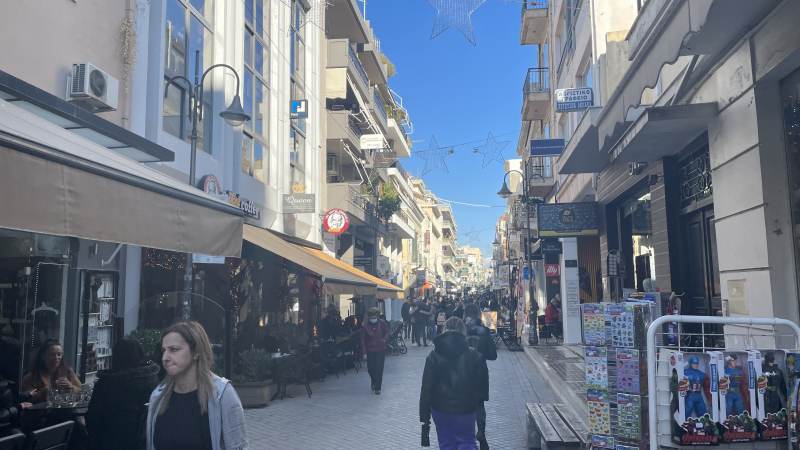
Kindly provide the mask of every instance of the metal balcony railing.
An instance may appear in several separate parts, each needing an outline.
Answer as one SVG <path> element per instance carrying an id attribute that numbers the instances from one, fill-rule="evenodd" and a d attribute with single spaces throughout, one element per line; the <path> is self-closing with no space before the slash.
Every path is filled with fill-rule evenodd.
<path id="1" fill-rule="evenodd" d="M 380 117 L 384 124 L 387 122 L 388 118 L 387 114 L 382 97 L 381 96 L 377 89 L 374 89 L 373 98 L 374 110 L 378 112 Z"/>
<path id="2" fill-rule="evenodd" d="M 352 47 L 348 45 L 349 58 L 362 82 L 367 86 L 369 86 L 369 78 L 366 71 L 361 62 L 358 58 L 355 52 Z"/>
<path id="3" fill-rule="evenodd" d="M 522 11 L 528 10 L 547 9 L 549 5 L 549 0 L 522 0 Z"/>
<path id="4" fill-rule="evenodd" d="M 557 74 L 560 74 L 565 63 L 568 58 L 574 53 L 575 45 L 574 32 L 574 28 L 570 28 L 567 33 L 563 48 L 560 56 L 559 63 L 557 69 Z"/>
<path id="5" fill-rule="evenodd" d="M 526 96 L 531 93 L 538 93 L 549 92 L 549 69 L 545 67 L 546 68 L 529 68 L 525 80 L 523 87 L 523 94 Z"/>

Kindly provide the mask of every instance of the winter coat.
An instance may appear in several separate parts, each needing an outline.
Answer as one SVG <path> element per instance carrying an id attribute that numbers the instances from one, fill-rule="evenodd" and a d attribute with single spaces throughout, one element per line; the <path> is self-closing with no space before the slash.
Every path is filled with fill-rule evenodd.
<path id="1" fill-rule="evenodd" d="M 365 322 L 361 329 L 361 344 L 363 353 L 384 352 L 387 350 L 387 339 L 389 335 L 389 327 L 385 320 L 378 319 L 377 323 L 371 324 L 369 321 Z"/>
<path id="2" fill-rule="evenodd" d="M 106 371 L 100 372 L 94 387 L 86 418 L 89 437 L 90 450 L 99 450 L 116 449 L 123 450 L 139 450 L 145 448 L 145 416 L 147 411 L 146 404 L 152 391 L 158 383 L 159 366 L 153 363 L 138 367 L 117 371 Z"/>
<path id="3" fill-rule="evenodd" d="M 18 404 L 15 402 L 13 384 L 0 376 L 0 437 L 12 434 L 18 424 L 19 414 Z"/>
<path id="4" fill-rule="evenodd" d="M 404 322 L 406 322 L 410 321 L 411 317 L 411 311 L 412 303 L 410 302 L 404 302 L 401 308 L 401 316 Z"/>
<path id="5" fill-rule="evenodd" d="M 497 359 L 497 351 L 496 346 L 488 328 L 479 321 L 467 327 L 468 341 L 471 347 L 483 356 L 485 360 L 493 361 Z"/>
<path id="6" fill-rule="evenodd" d="M 212 450 L 248 450 L 248 446 L 243 409 L 238 395 L 229 380 L 212 374 L 213 395 L 208 399 L 208 415 L 212 445 Z M 147 450 L 154 450 L 155 424 L 160 404 L 163 399 L 165 384 L 162 383 L 151 393 L 147 418 Z"/>
<path id="7" fill-rule="evenodd" d="M 481 402 L 487 400 L 489 392 L 487 363 L 478 352 L 469 348 L 465 335 L 449 330 L 434 339 L 435 348 L 426 359 L 420 396 L 420 422 L 429 422 L 432 409 L 449 414 L 463 414 L 475 412 Z"/>

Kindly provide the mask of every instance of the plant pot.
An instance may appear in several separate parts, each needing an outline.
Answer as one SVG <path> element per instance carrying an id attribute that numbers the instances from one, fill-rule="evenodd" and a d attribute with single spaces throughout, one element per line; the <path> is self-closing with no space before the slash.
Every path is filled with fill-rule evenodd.
<path id="1" fill-rule="evenodd" d="M 265 381 L 260 381 L 256 382 L 234 382 L 233 384 L 244 408 L 262 408 L 268 406 L 270 401 L 270 392 L 269 383 Z"/>

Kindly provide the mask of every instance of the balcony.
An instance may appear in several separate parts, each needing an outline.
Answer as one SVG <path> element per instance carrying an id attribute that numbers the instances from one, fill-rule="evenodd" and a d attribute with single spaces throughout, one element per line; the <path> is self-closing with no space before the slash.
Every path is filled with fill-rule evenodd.
<path id="1" fill-rule="evenodd" d="M 367 23 L 361 15 L 361 10 L 356 0 L 327 0 L 325 12 L 325 33 L 329 39 L 346 39 L 356 43 L 365 43 L 369 41 L 370 31 Z"/>
<path id="2" fill-rule="evenodd" d="M 334 84 L 338 80 L 341 85 L 342 76 L 334 76 L 331 71 L 342 70 L 346 70 L 347 75 L 353 80 L 357 88 L 363 99 L 370 99 L 372 95 L 368 76 L 360 60 L 359 60 L 348 39 L 330 39 L 328 42 L 328 84 Z M 330 90 L 334 86 L 328 86 Z"/>
<path id="3" fill-rule="evenodd" d="M 388 130 L 388 116 L 385 107 L 385 103 L 377 87 L 372 87 L 372 101 L 370 107 L 379 124 L 385 132 Z"/>
<path id="4" fill-rule="evenodd" d="M 340 208 L 346 211 L 351 217 L 365 224 L 372 224 L 376 222 L 375 205 L 372 201 L 370 196 L 362 193 L 360 186 L 348 183 L 330 183 L 327 185 L 328 193 L 328 208 Z"/>
<path id="5" fill-rule="evenodd" d="M 520 42 L 524 45 L 529 44 L 542 44 L 547 38 L 549 22 L 549 0 L 523 0 L 522 5 Z"/>
<path id="6" fill-rule="evenodd" d="M 414 239 L 416 234 L 410 223 L 405 211 L 400 210 L 391 217 L 389 224 L 389 232 L 398 236 L 403 239 Z"/>
<path id="7" fill-rule="evenodd" d="M 349 110 L 327 110 L 327 139 L 334 141 L 347 143 L 353 151 L 359 152 L 360 137 L 363 133 L 362 126 Z"/>
<path id="8" fill-rule="evenodd" d="M 528 195 L 532 197 L 545 197 L 549 194 L 556 182 L 554 173 L 555 157 L 532 156 L 528 158 L 527 163 L 528 187 Z"/>
<path id="9" fill-rule="evenodd" d="M 544 120 L 548 118 L 551 106 L 551 95 L 549 87 L 549 72 L 548 68 L 529 68 L 523 86 L 523 95 L 522 120 L 528 121 L 535 120 Z"/>
<path id="10" fill-rule="evenodd" d="M 391 142 L 392 149 L 397 153 L 398 157 L 409 157 L 411 153 L 411 147 L 408 138 L 401 127 L 395 119 L 391 117 L 389 117 L 387 122 L 389 138 Z"/>
<path id="11" fill-rule="evenodd" d="M 375 84 L 384 84 L 388 83 L 388 70 L 383 61 L 384 57 L 380 49 L 380 41 L 374 35 L 373 29 L 369 26 L 368 35 L 368 43 L 358 44 L 358 56 L 364 62 L 364 66 L 369 77 Z"/>

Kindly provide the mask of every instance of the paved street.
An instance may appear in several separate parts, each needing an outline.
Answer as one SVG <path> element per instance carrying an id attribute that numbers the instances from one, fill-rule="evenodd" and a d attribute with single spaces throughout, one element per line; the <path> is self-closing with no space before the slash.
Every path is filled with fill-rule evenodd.
<path id="1" fill-rule="evenodd" d="M 433 347 L 421 348 L 412 346 L 407 355 L 387 358 L 382 395 L 376 397 L 370 393 L 368 376 L 365 369 L 356 374 L 352 370 L 338 379 L 334 376 L 313 385 L 313 396 L 308 400 L 302 386 L 292 386 L 289 391 L 295 398 L 274 401 L 268 408 L 245 411 L 252 449 L 280 449 L 284 450 L 335 449 L 406 449 L 419 448 L 420 434 L 418 419 L 418 400 L 421 376 L 426 355 Z M 525 430 L 524 403 L 532 401 L 554 401 L 553 392 L 543 383 L 533 381 L 539 379 L 531 362 L 523 352 L 508 352 L 504 347 L 498 350 L 498 360 L 489 363 L 490 375 L 491 401 L 487 404 L 488 418 L 487 435 L 492 449 L 525 449 Z M 436 448 L 435 430 L 431 434 L 431 447 Z"/>

